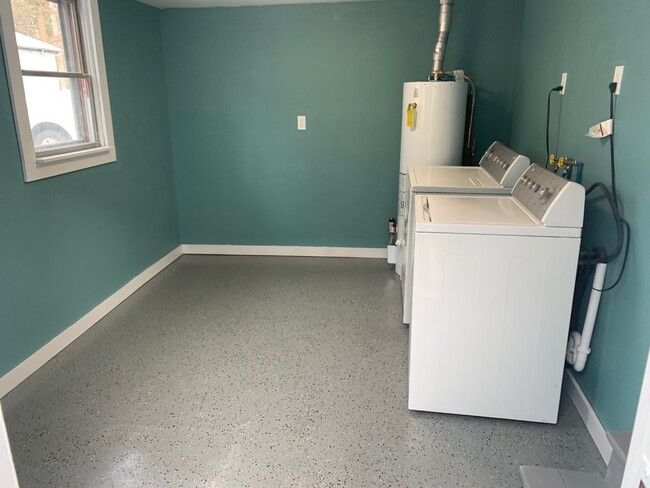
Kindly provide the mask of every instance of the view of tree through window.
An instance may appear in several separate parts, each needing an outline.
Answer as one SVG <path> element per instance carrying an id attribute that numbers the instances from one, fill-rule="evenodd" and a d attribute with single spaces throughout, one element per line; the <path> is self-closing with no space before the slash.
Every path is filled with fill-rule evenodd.
<path id="1" fill-rule="evenodd" d="M 38 38 L 50 43 L 61 42 L 60 27 L 58 23 L 58 7 L 57 3 L 50 0 L 11 0 L 16 30 L 23 34 Z"/>
<path id="2" fill-rule="evenodd" d="M 61 29 L 58 2 L 49 0 L 11 0 L 12 10 L 14 18 L 14 24 L 16 32 L 42 41 L 58 48 L 63 52 L 63 39 Z M 62 55 L 56 56 L 58 70 L 65 70 L 65 61 Z"/>

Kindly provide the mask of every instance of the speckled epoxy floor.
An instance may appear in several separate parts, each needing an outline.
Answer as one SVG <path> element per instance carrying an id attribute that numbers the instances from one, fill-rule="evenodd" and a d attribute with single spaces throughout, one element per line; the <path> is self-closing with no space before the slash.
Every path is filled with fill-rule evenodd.
<path id="1" fill-rule="evenodd" d="M 184 256 L 2 400 L 21 486 L 120 487 L 159 486 L 184 487 L 317 487 L 340 486 L 369 487 L 522 487 L 518 469 L 521 464 L 604 471 L 605 466 L 570 401 L 564 396 L 558 426 L 411 412 L 406 409 L 408 331 L 400 322 L 400 286 L 391 268 L 380 260 Z"/>

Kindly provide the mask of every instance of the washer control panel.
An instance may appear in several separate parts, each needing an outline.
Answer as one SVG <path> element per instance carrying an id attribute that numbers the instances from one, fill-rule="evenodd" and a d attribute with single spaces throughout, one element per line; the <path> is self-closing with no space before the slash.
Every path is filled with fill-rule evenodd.
<path id="1" fill-rule="evenodd" d="M 525 156 L 519 154 L 498 141 L 495 141 L 487 150 L 481 159 L 480 166 L 493 178 L 505 187 L 509 188 L 514 186 L 517 180 L 521 175 L 530 165 L 530 160 Z"/>
<path id="2" fill-rule="evenodd" d="M 520 177 L 513 190 L 513 196 L 521 203 L 536 217 L 547 225 L 568 226 L 581 225 L 584 211 L 584 187 L 559 176 L 538 165 L 534 164 Z"/>

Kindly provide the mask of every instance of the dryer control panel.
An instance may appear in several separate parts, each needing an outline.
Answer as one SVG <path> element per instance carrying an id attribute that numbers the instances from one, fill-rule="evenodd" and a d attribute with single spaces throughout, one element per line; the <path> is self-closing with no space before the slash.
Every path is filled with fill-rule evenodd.
<path id="1" fill-rule="evenodd" d="M 531 164 L 529 158 L 517 153 L 500 142 L 496 140 L 488 149 L 483 156 L 479 164 L 488 174 L 506 188 L 510 188 L 514 186 L 520 176 Z"/>
<path id="2" fill-rule="evenodd" d="M 565 179 L 553 173 L 538 165 L 534 164 L 520 177 L 513 190 L 513 196 L 531 213 L 547 226 L 564 227 L 582 227 L 584 211 L 585 191 L 583 186 Z"/>

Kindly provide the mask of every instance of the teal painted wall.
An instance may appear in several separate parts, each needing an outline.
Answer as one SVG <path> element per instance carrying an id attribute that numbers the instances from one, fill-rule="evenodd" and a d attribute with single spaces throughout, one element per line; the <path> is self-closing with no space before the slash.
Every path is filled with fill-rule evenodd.
<path id="1" fill-rule="evenodd" d="M 163 38 L 181 235 L 183 243 L 383 247 L 387 241 L 387 218 L 396 215 L 402 82 L 425 79 L 431 68 L 432 51 L 437 31 L 438 2 L 427 0 L 386 0 L 373 2 L 216 9 L 184 9 L 163 11 Z M 509 140 L 511 108 L 521 0 L 465 1 L 456 4 L 446 68 L 464 68 L 474 75 L 478 84 L 477 149 L 479 155 L 494 139 Z M 296 115 L 307 115 L 307 132 L 296 131 Z"/>
<path id="2" fill-rule="evenodd" d="M 650 230 L 647 224 L 647 212 L 650 207 L 650 194 L 647 189 L 650 173 L 646 144 L 650 106 L 648 83 L 650 72 L 647 51 L 650 39 L 647 21 L 650 17 L 650 4 L 645 0 L 627 0 L 623 2 L 609 2 L 605 0 L 526 0 L 523 15 L 512 124 L 512 140 L 514 147 L 540 161 L 545 160 L 544 131 L 547 91 L 559 83 L 561 72 L 569 72 L 566 96 L 554 99 L 554 112 L 559 123 L 554 123 L 552 151 L 575 157 L 585 162 L 585 186 L 595 181 L 610 182 L 608 142 L 588 139 L 584 135 L 590 126 L 608 117 L 608 83 L 612 81 L 615 64 L 625 64 L 625 75 L 617 106 L 617 185 L 625 216 L 632 226 L 633 238 L 628 269 L 621 285 L 603 297 L 592 344 L 592 352 L 585 371 L 576 377 L 607 430 L 631 430 L 650 341 L 650 301 L 643 298 L 650 286 L 650 259 L 644 251 L 650 247 Z M 613 249 L 615 236 L 609 211 L 601 198 L 588 198 L 583 243 L 587 248 L 603 242 Z M 620 258 L 609 269 L 608 284 L 619 273 Z"/>
<path id="3" fill-rule="evenodd" d="M 28 184 L 24 184 L 3 59 L 0 59 L 0 374 L 5 373 L 70 325 L 136 275 L 178 245 L 179 239 L 171 158 L 166 91 L 164 83 L 159 11 L 130 0 L 100 0 L 100 9 L 118 161 L 111 164 Z"/>

